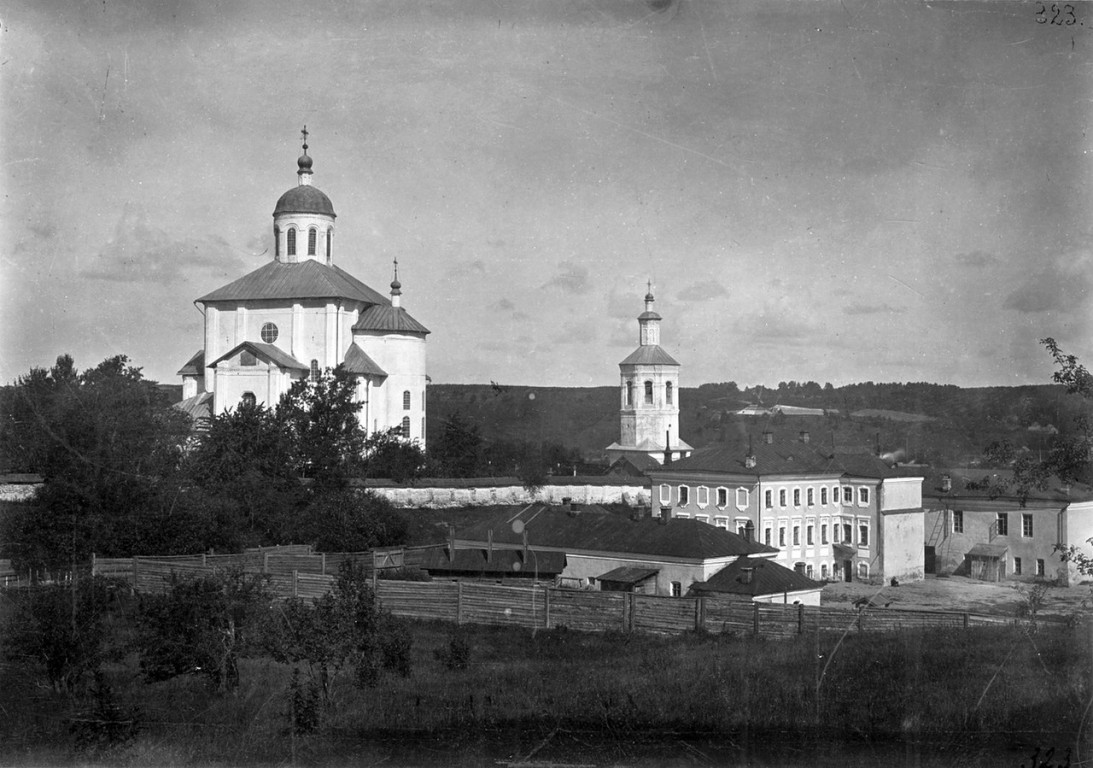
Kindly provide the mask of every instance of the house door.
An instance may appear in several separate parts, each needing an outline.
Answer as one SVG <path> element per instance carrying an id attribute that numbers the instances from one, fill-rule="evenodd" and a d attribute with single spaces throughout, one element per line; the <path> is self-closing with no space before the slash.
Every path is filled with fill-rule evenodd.
<path id="1" fill-rule="evenodd" d="M 844 563 L 844 580 L 847 582 L 853 582 L 853 569 L 851 560 L 845 560 Z"/>
<path id="2" fill-rule="evenodd" d="M 924 559 L 924 569 L 926 574 L 936 574 L 936 549 L 932 546 L 925 546 Z"/>

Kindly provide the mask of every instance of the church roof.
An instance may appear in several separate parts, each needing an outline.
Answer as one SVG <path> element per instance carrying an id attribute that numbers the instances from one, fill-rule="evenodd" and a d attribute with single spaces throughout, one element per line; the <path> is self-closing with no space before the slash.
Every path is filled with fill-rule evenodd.
<path id="1" fill-rule="evenodd" d="M 348 349 L 343 365 L 347 372 L 362 375 L 381 376 L 386 377 L 388 374 L 374 361 L 354 342 Z"/>
<path id="2" fill-rule="evenodd" d="M 197 351 L 176 374 L 182 376 L 191 375 L 204 376 L 204 349 Z"/>
<path id="3" fill-rule="evenodd" d="M 666 352 L 663 348 L 658 345 L 641 345 L 619 364 L 622 365 L 650 364 L 679 366 L 680 364 Z"/>
<path id="4" fill-rule="evenodd" d="M 220 363 L 235 356 L 244 349 L 248 349 L 257 355 L 271 361 L 282 368 L 310 371 L 309 367 L 274 345 L 260 342 L 244 341 L 211 363 L 211 367 L 215 367 Z"/>
<path id="5" fill-rule="evenodd" d="M 310 259 L 296 263 L 287 263 L 272 261 L 244 276 L 198 299 L 199 302 L 254 300 L 277 300 L 327 298 L 342 298 L 374 304 L 389 305 L 389 300 L 339 267 L 326 265 Z"/>
<path id="6" fill-rule="evenodd" d="M 384 304 L 369 307 L 362 312 L 360 317 L 354 325 L 352 330 L 384 331 L 427 334 L 431 332 L 406 312 L 405 309 Z"/>
<path id="7" fill-rule="evenodd" d="M 330 200 L 326 194 L 310 184 L 301 184 L 287 191 L 278 199 L 274 212 L 274 216 L 284 213 L 314 213 L 326 215 L 332 217 L 336 216 Z"/>

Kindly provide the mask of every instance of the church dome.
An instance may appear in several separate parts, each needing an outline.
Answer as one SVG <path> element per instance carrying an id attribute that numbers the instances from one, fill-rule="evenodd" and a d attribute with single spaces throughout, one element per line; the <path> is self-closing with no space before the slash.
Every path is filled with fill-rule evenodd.
<path id="1" fill-rule="evenodd" d="M 285 192 L 278 200 L 274 212 L 274 216 L 285 213 L 320 214 L 335 217 L 333 206 L 327 195 L 312 185 L 306 184 L 301 184 Z"/>

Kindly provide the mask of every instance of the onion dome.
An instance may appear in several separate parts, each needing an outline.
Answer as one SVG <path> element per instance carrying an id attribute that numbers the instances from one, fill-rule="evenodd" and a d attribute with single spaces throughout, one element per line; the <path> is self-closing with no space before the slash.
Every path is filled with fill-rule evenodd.
<path id="1" fill-rule="evenodd" d="M 332 218 L 336 216 L 331 202 L 327 195 L 312 185 L 311 180 L 313 159 L 308 155 L 307 133 L 306 126 L 302 132 L 304 136 L 303 153 L 297 160 L 299 181 L 298 185 L 284 193 L 277 202 L 274 212 L 274 216 L 287 213 L 306 214 L 318 214 L 328 216 Z"/>

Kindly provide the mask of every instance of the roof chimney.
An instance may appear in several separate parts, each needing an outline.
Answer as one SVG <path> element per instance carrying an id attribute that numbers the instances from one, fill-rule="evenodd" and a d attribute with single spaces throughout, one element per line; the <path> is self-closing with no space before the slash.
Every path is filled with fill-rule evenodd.
<path id="1" fill-rule="evenodd" d="M 765 430 L 763 433 L 764 442 L 769 445 L 773 443 L 773 432 L 769 430 Z"/>
<path id="2" fill-rule="evenodd" d="M 810 435 L 808 431 L 802 431 L 799 433 L 800 441 L 803 443 L 808 444 L 810 441 Z"/>
<path id="3" fill-rule="evenodd" d="M 746 469 L 755 469 L 757 462 L 756 456 L 750 453 L 745 456 L 744 464 Z"/>
<path id="4" fill-rule="evenodd" d="M 948 492 L 952 490 L 952 479 L 950 475 L 946 474 L 941 476 L 941 490 L 944 492 Z"/>
<path id="5" fill-rule="evenodd" d="M 743 584 L 750 584 L 752 581 L 754 571 L 754 567 L 745 567 L 741 569 L 741 580 Z"/>

